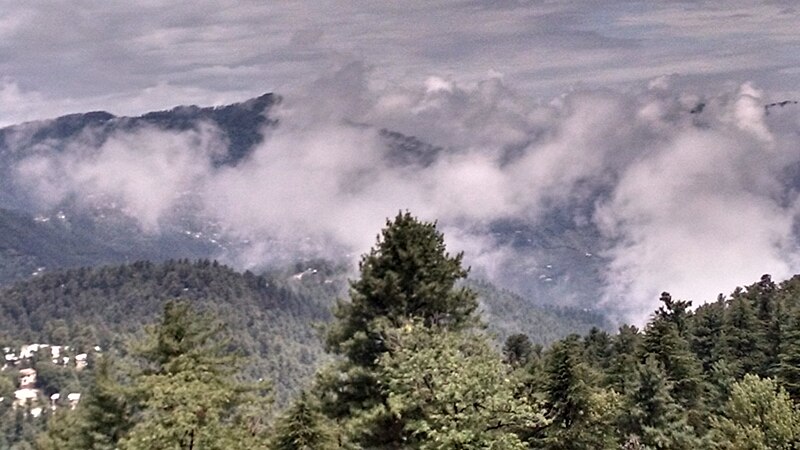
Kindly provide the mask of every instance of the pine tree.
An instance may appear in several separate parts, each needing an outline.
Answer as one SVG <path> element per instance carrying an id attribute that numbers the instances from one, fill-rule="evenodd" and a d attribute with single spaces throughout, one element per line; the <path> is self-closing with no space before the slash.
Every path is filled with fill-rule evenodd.
<path id="1" fill-rule="evenodd" d="M 516 395 L 518 383 L 482 334 L 462 331 L 452 331 L 438 327 L 426 327 L 420 323 L 410 323 L 406 326 L 394 330 L 387 336 L 391 350 L 380 357 L 380 382 L 387 399 L 386 403 L 365 411 L 354 423 L 355 427 L 371 429 L 379 428 L 385 415 L 397 416 L 403 425 L 397 445 L 388 448 L 413 448 L 422 450 L 475 449 L 521 450 L 526 448 L 516 432 L 542 428 L 546 422 L 539 407 Z"/>
<path id="2" fill-rule="evenodd" d="M 435 223 L 421 222 L 406 212 L 387 222 L 375 246 L 360 261 L 360 279 L 351 282 L 350 302 L 339 302 L 335 311 L 336 321 L 327 332 L 327 350 L 344 357 L 332 371 L 337 374 L 318 381 L 324 411 L 331 417 L 339 419 L 387 402 L 378 384 L 378 361 L 388 350 L 386 334 L 410 321 L 419 321 L 424 327 L 435 327 L 447 330 L 462 330 L 477 324 L 477 302 L 474 292 L 455 284 L 466 277 L 467 271 L 461 266 L 462 254 L 451 256 L 446 252 L 443 235 L 437 231 Z M 374 430 L 361 430 L 358 438 L 365 446 L 378 447 L 398 442 L 404 425 L 395 417 L 386 415 Z"/>
<path id="3" fill-rule="evenodd" d="M 375 247 L 359 263 L 360 278 L 351 283 L 350 302 L 340 302 L 335 312 L 337 323 L 328 331 L 327 346 L 335 353 L 344 355 L 355 364 L 371 367 L 387 349 L 381 335 L 383 327 L 396 327 L 411 319 L 421 319 L 426 326 L 442 325 L 450 329 L 458 329 L 475 324 L 476 296 L 469 288 L 456 288 L 456 282 L 466 277 L 468 271 L 462 268 L 462 253 L 452 257 L 446 252 L 443 235 L 436 230 L 436 224 L 421 222 L 407 212 L 398 214 L 394 221 L 388 221 Z"/>
<path id="4" fill-rule="evenodd" d="M 691 349 L 701 362 L 704 373 L 708 373 L 714 363 L 725 357 L 724 350 L 724 338 L 723 331 L 724 327 L 725 301 L 724 297 L 720 294 L 716 302 L 702 305 L 696 309 L 693 319 L 691 322 Z"/>
<path id="5" fill-rule="evenodd" d="M 588 335 L 584 337 L 584 353 L 587 361 L 592 368 L 605 372 L 609 368 L 612 350 L 612 344 L 611 339 L 608 333 L 593 326 Z"/>
<path id="6" fill-rule="evenodd" d="M 611 353 L 609 368 L 606 373 L 607 383 L 610 387 L 623 394 L 627 393 L 631 386 L 636 375 L 636 369 L 641 358 L 642 351 L 642 335 L 635 326 L 627 325 L 623 325 L 619 330 L 618 334 L 612 338 Z"/>
<path id="7" fill-rule="evenodd" d="M 325 416 L 321 414 L 312 397 L 303 390 L 293 404 L 283 415 L 279 420 L 275 432 L 276 436 L 271 446 L 272 450 L 326 450 L 339 448 Z"/>
<path id="8" fill-rule="evenodd" d="M 115 367 L 110 355 L 105 355 L 99 361 L 93 375 L 92 381 L 75 411 L 59 410 L 49 424 L 46 432 L 37 439 L 39 447 L 43 449 L 78 450 L 111 450 L 116 449 L 119 441 L 133 425 L 131 416 L 134 407 L 131 393 L 115 378 Z"/>
<path id="9" fill-rule="evenodd" d="M 787 390 L 789 394 L 795 401 L 800 400 L 800 307 L 796 306 L 792 313 L 787 325 L 783 331 L 779 348 L 778 363 L 775 372 L 783 387 Z"/>
<path id="10" fill-rule="evenodd" d="M 627 413 L 622 417 L 620 430 L 630 438 L 650 448 L 662 450 L 698 448 L 699 443 L 691 426 L 688 425 L 686 413 L 671 395 L 673 388 L 661 364 L 656 357 L 651 355 L 638 367 L 635 385 L 627 397 Z"/>
<path id="11" fill-rule="evenodd" d="M 248 448 L 257 444 L 262 437 L 254 434 L 245 421 L 241 420 L 240 407 L 254 403 L 250 395 L 265 394 L 262 388 L 237 382 L 235 376 L 238 370 L 237 358 L 230 354 L 223 332 L 224 327 L 209 316 L 197 313 L 185 302 L 168 302 L 165 306 L 162 320 L 151 332 L 140 350 L 145 370 L 134 379 L 134 387 L 142 408 L 134 418 L 135 425 L 120 442 L 120 448 L 128 450 Z"/>
<path id="12" fill-rule="evenodd" d="M 615 396 L 609 392 L 600 390 L 596 385 L 596 375 L 583 359 L 582 347 L 577 335 L 572 335 L 554 345 L 547 359 L 545 393 L 547 417 L 551 422 L 543 431 L 540 439 L 530 440 L 533 445 L 555 450 L 566 450 L 616 448 L 613 426 L 617 414 Z"/>
<path id="13" fill-rule="evenodd" d="M 714 449 L 735 450 L 741 449 L 766 450 L 787 450 L 797 448 L 800 443 L 800 413 L 787 394 L 774 380 L 761 378 L 756 375 L 747 374 L 743 380 L 733 385 L 730 398 L 724 407 L 721 416 L 712 417 L 709 447 Z"/>
<path id="14" fill-rule="evenodd" d="M 674 386 L 672 396 L 686 408 L 697 408 L 702 399 L 702 391 L 701 366 L 695 355 L 690 350 L 688 339 L 688 309 L 690 302 L 673 301 L 668 293 L 663 293 L 661 299 L 664 304 L 656 313 L 647 327 L 644 339 L 644 349 L 646 353 L 655 357 L 663 367 L 668 378 Z"/>
<path id="15" fill-rule="evenodd" d="M 735 374 L 737 379 L 741 378 L 745 373 L 754 373 L 761 367 L 760 360 L 758 356 L 759 342 L 759 325 L 752 302 L 744 295 L 742 290 L 737 288 L 732 295 L 728 305 L 723 334 L 726 354 L 730 356 L 730 363 L 735 365 Z"/>
<path id="16" fill-rule="evenodd" d="M 506 339 L 503 348 L 503 353 L 505 362 L 515 368 L 525 366 L 528 362 L 534 350 L 533 344 L 531 342 L 529 337 L 523 333 L 518 333 L 510 336 Z"/>

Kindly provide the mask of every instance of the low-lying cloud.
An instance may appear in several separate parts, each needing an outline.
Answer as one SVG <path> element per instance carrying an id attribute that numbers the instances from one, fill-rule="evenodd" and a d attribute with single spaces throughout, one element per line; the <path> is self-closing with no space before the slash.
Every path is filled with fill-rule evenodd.
<path id="1" fill-rule="evenodd" d="M 149 232 L 155 232 L 190 196 L 203 216 L 218 223 L 225 235 L 252 242 L 247 252 L 230 256 L 244 266 L 265 261 L 275 249 L 270 242 L 312 242 L 358 254 L 368 249 L 386 218 L 405 208 L 427 220 L 439 220 L 453 250 L 465 249 L 467 261 L 484 274 L 500 278 L 508 261 L 532 262 L 517 249 L 501 244 L 488 232 L 493 222 L 514 220 L 535 225 L 554 212 L 573 214 L 575 225 L 595 227 L 600 237 L 600 257 L 606 258 L 603 290 L 590 300 L 640 323 L 653 308 L 662 289 L 700 303 L 769 272 L 779 279 L 798 271 L 798 254 L 794 232 L 797 203 L 796 188 L 786 176 L 800 157 L 795 141 L 800 127 L 798 111 L 787 108 L 767 116 L 763 104 L 776 99 L 748 84 L 723 88 L 718 92 L 693 92 L 671 87 L 672 79 L 659 79 L 640 91 L 585 90 L 571 92 L 547 102 L 526 98 L 497 76 L 466 85 L 435 77 L 419 86 L 371 86 L 369 71 L 359 64 L 352 64 L 296 93 L 289 93 L 274 112 L 280 125 L 264 130 L 266 140 L 238 165 L 215 167 L 211 162 L 224 143 L 213 126 L 179 134 L 152 129 L 117 134 L 100 146 L 91 147 L 89 138 L 77 139 L 62 153 L 39 152 L 21 160 L 16 167 L 19 184 L 36 193 L 44 205 L 54 205 L 73 195 L 83 199 L 109 198 L 118 203 Z M 380 130 L 396 131 L 442 148 L 423 162 L 399 162 Z"/>

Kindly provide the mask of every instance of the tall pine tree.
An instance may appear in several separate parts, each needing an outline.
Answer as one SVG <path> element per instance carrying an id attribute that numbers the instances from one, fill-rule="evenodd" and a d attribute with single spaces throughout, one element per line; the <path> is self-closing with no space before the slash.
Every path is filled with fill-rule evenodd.
<path id="1" fill-rule="evenodd" d="M 420 221 L 407 212 L 400 213 L 386 225 L 373 248 L 359 261 L 360 278 L 351 283 L 349 301 L 339 302 L 335 311 L 336 320 L 327 333 L 327 349 L 344 358 L 330 374 L 318 383 L 325 412 L 332 418 L 342 419 L 386 403 L 387 399 L 378 382 L 378 361 L 389 349 L 386 339 L 388 333 L 410 321 L 419 322 L 426 327 L 435 327 L 447 330 L 461 330 L 475 325 L 478 321 L 475 311 L 477 307 L 476 295 L 470 290 L 456 284 L 467 276 L 467 270 L 462 267 L 462 253 L 452 256 L 447 253 L 443 236 L 436 228 L 436 224 Z M 387 414 L 373 430 L 361 430 L 355 438 L 369 448 L 391 448 L 400 444 L 404 424 L 395 416 Z"/>

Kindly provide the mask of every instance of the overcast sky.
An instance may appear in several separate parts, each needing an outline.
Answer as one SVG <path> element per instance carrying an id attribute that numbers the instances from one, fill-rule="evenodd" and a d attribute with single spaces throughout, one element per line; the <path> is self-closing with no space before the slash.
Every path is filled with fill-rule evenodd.
<path id="1" fill-rule="evenodd" d="M 659 76 L 678 74 L 681 83 L 751 82 L 773 93 L 791 95 L 800 80 L 800 34 L 796 30 L 800 14 L 791 1 L 734 1 L 535 0 L 367 1 L 292 1 L 197 0 L 190 3 L 161 1 L 73 0 L 66 2 L 0 0 L 0 125 L 92 109 L 105 109 L 117 114 L 133 114 L 183 103 L 223 104 L 270 91 L 285 94 L 348 62 L 359 61 L 372 69 L 371 83 L 419 83 L 433 75 L 463 83 L 498 75 L 520 92 L 544 99 L 577 87 L 616 87 L 645 82 Z"/>

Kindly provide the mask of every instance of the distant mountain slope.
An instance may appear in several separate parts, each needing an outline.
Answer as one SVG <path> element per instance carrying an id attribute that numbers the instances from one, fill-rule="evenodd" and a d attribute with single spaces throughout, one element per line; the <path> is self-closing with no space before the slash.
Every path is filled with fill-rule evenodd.
<path id="1" fill-rule="evenodd" d="M 0 129 L 0 226 L 5 232 L 0 238 L 0 285 L 23 279 L 36 273 L 64 268 L 121 263 L 139 260 L 160 261 L 179 258 L 208 258 L 235 262 L 242 241 L 227 235 L 218 226 L 197 213 L 189 200 L 179 205 L 170 223 L 160 226 L 157 234 L 143 232 L 128 212 L 101 200 L 88 206 L 74 198 L 68 198 L 58 205 L 44 208 L 32 199 L 32 194 L 15 178 L 14 163 L 31 154 L 49 155 L 74 150 L 69 143 L 78 141 L 90 154 L 116 133 L 148 128 L 171 131 L 199 130 L 205 123 L 213 125 L 227 145 L 226 151 L 214 154 L 213 163 L 219 169 L 238 164 L 262 142 L 264 130 L 280 126 L 272 110 L 282 100 L 275 94 L 265 94 L 259 97 L 226 106 L 211 107 L 183 106 L 133 117 L 118 117 L 102 111 L 68 115 L 50 120 L 27 123 Z M 500 220 L 481 225 L 497 246 L 509 248 L 521 257 L 505 261 L 496 272 L 501 278 L 494 280 L 541 304 L 591 305 L 604 282 L 602 275 L 606 262 L 601 256 L 602 241 L 591 219 L 591 210 L 583 204 L 572 204 L 549 210 L 534 224 L 516 219 Z M 413 170 L 429 167 L 458 149 L 448 148 L 388 129 L 375 129 L 386 147 L 387 161 L 392 165 Z M 286 243 L 283 248 L 297 248 L 293 243 Z M 191 199 L 192 193 L 187 191 L 186 198 Z"/>
<path id="2" fill-rule="evenodd" d="M 196 303 L 201 308 L 211 311 L 228 325 L 238 346 L 253 359 L 249 372 L 253 377 L 268 376 L 274 380 L 281 395 L 311 374 L 314 364 L 323 355 L 313 324 L 330 318 L 329 307 L 341 283 L 325 283 L 324 273 L 299 279 L 255 275 L 249 272 L 241 273 L 207 260 L 196 262 L 181 260 L 159 264 L 139 262 L 128 265 L 76 269 L 44 274 L 8 287 L 0 292 L 0 336 L 19 342 L 61 342 L 65 339 L 73 345 L 87 347 L 98 345 L 123 351 L 122 341 L 141 335 L 142 326 L 153 321 L 158 316 L 165 300 L 182 297 Z"/>
<path id="3" fill-rule="evenodd" d="M 198 239 L 197 232 L 201 226 L 188 218 L 182 226 L 157 234 L 145 234 L 137 226 L 135 220 L 112 208 L 78 209 L 71 203 L 60 205 L 51 211 L 39 211 L 26 192 L 14 183 L 13 163 L 29 154 L 62 152 L 71 141 L 91 135 L 92 145 L 99 148 L 114 132 L 128 132 L 147 127 L 168 131 L 183 131 L 200 128 L 204 123 L 211 123 L 218 129 L 227 145 L 227 152 L 215 155 L 215 165 L 235 165 L 263 140 L 262 131 L 264 127 L 274 125 L 277 121 L 268 117 L 269 110 L 281 99 L 271 93 L 242 102 L 218 107 L 180 106 L 167 111 L 152 112 L 136 117 L 118 117 L 103 111 L 69 115 L 49 120 L 25 123 L 0 129 L 0 252 L 0 285 L 28 277 L 32 274 L 62 268 L 103 265 L 144 259 L 161 261 L 172 258 L 194 258 L 215 257 L 220 247 L 206 239 Z"/>
<path id="4" fill-rule="evenodd" d="M 593 328 L 609 331 L 613 328 L 613 324 L 601 314 L 594 311 L 548 305 L 532 305 L 531 300 L 511 291 L 499 288 L 488 281 L 468 281 L 468 286 L 478 294 L 481 306 L 480 310 L 484 320 L 488 325 L 488 330 L 497 337 L 498 342 L 503 342 L 510 335 L 520 333 L 528 335 L 533 343 L 545 345 L 560 339 L 571 333 L 586 334 Z"/>
<path id="5" fill-rule="evenodd" d="M 335 299 L 344 295 L 347 287 L 345 270 L 321 261 L 298 265 L 263 275 L 237 272 L 217 262 L 174 260 L 160 264 L 145 262 L 95 268 L 82 268 L 43 274 L 0 290 L 0 346 L 36 342 L 59 342 L 81 347 L 100 346 L 126 352 L 123 341 L 141 335 L 143 325 L 154 321 L 166 300 L 176 298 L 189 299 L 226 322 L 241 350 L 252 357 L 249 375 L 273 379 L 280 399 L 308 378 L 324 356 L 317 326 L 331 319 L 330 309 Z M 485 282 L 472 283 L 479 293 L 486 320 L 499 340 L 512 333 L 523 332 L 529 334 L 533 341 L 545 344 L 571 333 L 584 333 L 594 326 L 607 327 L 602 317 L 576 310 L 532 306 L 530 302 Z"/>
<path id="6" fill-rule="evenodd" d="M 25 123 L 0 129 L 0 155 L 10 156 L 24 153 L 29 150 L 45 145 L 52 150 L 62 150 L 64 144 L 89 130 L 93 131 L 98 147 L 115 131 L 131 131 L 148 126 L 170 131 L 183 131 L 196 128 L 205 120 L 217 126 L 227 139 L 229 144 L 229 152 L 216 162 L 220 164 L 235 163 L 248 154 L 253 147 L 262 141 L 262 127 L 278 122 L 268 117 L 268 113 L 271 107 L 281 101 L 278 96 L 268 93 L 243 102 L 216 107 L 179 106 L 169 110 L 152 112 L 136 117 L 118 117 L 104 111 L 72 114 L 49 120 Z"/>
<path id="7" fill-rule="evenodd" d="M 0 209 L 0 286 L 44 272 L 64 268 L 101 265 L 148 259 L 159 261 L 175 258 L 201 258 L 211 256 L 216 248 L 207 242 L 185 234 L 161 235 L 143 235 L 131 221 L 119 220 L 113 222 L 98 222 L 87 216 L 67 214 L 62 211 L 46 216 L 33 216 L 23 212 Z"/>

